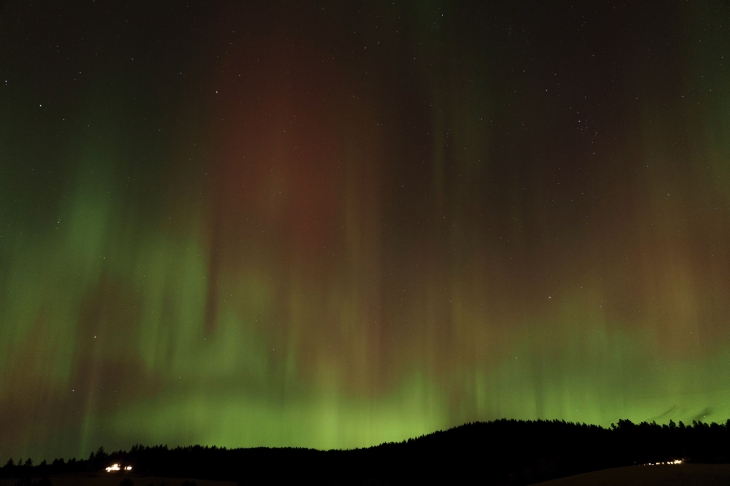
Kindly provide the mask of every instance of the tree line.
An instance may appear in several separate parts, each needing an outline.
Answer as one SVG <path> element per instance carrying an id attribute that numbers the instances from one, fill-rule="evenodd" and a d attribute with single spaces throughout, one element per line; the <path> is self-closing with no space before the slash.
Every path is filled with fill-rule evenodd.
<path id="1" fill-rule="evenodd" d="M 0 469 L 0 478 L 48 478 L 54 475 L 101 471 L 114 462 L 133 466 L 134 476 L 148 476 L 232 480 L 242 484 L 277 484 L 304 481 L 325 484 L 429 484 L 466 482 L 475 478 L 486 485 L 527 484 L 570 475 L 613 467 L 680 460 L 697 463 L 730 463 L 730 419 L 725 424 L 694 422 L 690 425 L 671 422 L 662 425 L 644 422 L 636 424 L 626 419 L 607 427 L 554 420 L 521 421 L 504 419 L 488 422 L 476 422 L 395 443 L 386 443 L 368 448 L 324 451 L 301 448 L 251 448 L 231 449 L 203 446 L 176 447 L 135 445 L 128 451 L 107 452 L 101 447 L 86 459 L 56 459 L 50 464 L 44 461 L 36 466 L 30 458 L 9 461 Z"/>

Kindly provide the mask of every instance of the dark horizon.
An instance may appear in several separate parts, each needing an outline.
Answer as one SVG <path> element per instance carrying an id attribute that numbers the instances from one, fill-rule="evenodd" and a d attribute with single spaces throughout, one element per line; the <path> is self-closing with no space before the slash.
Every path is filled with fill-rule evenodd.
<path id="1" fill-rule="evenodd" d="M 92 461 L 99 451 L 105 451 L 105 457 L 111 457 L 117 454 L 127 454 L 139 449 L 150 449 L 181 450 L 193 448 L 199 448 L 226 451 L 224 450 L 292 449 L 319 452 L 344 452 L 371 449 L 400 444 L 406 444 L 431 437 L 436 437 L 466 428 L 497 424 L 517 424 L 529 426 L 533 424 L 561 424 L 568 427 L 585 428 L 604 431 L 616 431 L 623 427 L 624 431 L 635 428 L 651 428 L 657 430 L 676 430 L 712 428 L 722 427 L 730 433 L 730 418 L 723 422 L 704 422 L 695 420 L 690 424 L 685 424 L 681 421 L 675 423 L 671 418 L 668 423 L 658 424 L 654 421 L 635 423 L 628 419 L 620 419 L 606 427 L 596 424 L 581 422 L 567 422 L 561 419 L 548 419 L 522 420 L 503 418 L 484 422 L 479 421 L 466 423 L 446 429 L 433 431 L 416 437 L 410 437 L 400 441 L 384 442 L 368 446 L 345 449 L 321 449 L 302 447 L 269 447 L 263 446 L 241 447 L 220 447 L 213 444 L 161 444 L 152 445 L 134 444 L 127 449 L 122 449 L 110 452 L 101 445 L 91 450 L 88 458 L 84 460 L 85 454 L 79 457 L 65 457 L 44 458 L 41 462 L 49 465 L 57 462 L 66 463 L 70 461 L 78 462 L 87 461 Z M 15 466 L 20 466 L 30 459 L 33 467 L 41 465 L 38 461 L 32 458 L 19 456 L 16 462 L 12 456 L 3 464 L 7 465 L 11 460 Z"/>
<path id="2" fill-rule="evenodd" d="M 730 418 L 725 424 L 695 422 L 691 425 L 644 423 L 635 424 L 628 420 L 620 420 L 609 428 L 554 420 L 520 421 L 503 419 L 498 421 L 472 423 L 395 443 L 386 443 L 364 449 L 323 451 L 301 448 L 244 448 L 230 449 L 197 445 L 180 447 L 134 445 L 129 451 L 105 451 L 103 446 L 91 453 L 88 459 L 56 459 L 51 463 L 19 465 L 8 462 L 0 470 L 0 478 L 25 477 L 43 477 L 51 479 L 76 474 L 99 473 L 103 476 L 117 474 L 136 478 L 163 477 L 238 481 L 242 484 L 259 484 L 264 480 L 271 484 L 282 484 L 292 481 L 318 481 L 322 484 L 364 484 L 375 479 L 380 484 L 441 484 L 445 481 L 458 482 L 476 478 L 487 485 L 526 484 L 610 468 L 638 465 L 730 464 Z M 103 471 L 115 463 L 123 470 L 113 473 Z"/>

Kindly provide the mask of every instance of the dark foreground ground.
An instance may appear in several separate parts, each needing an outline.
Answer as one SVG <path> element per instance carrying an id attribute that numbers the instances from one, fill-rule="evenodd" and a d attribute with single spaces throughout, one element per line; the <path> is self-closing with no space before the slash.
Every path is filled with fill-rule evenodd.
<path id="1" fill-rule="evenodd" d="M 612 486 L 616 485 L 629 486 L 730 486 L 730 465 L 724 464 L 685 464 L 676 466 L 634 466 L 609 469 L 576 475 L 535 484 L 534 486 Z"/>
<path id="2" fill-rule="evenodd" d="M 119 486 L 123 479 L 128 478 L 133 481 L 132 486 L 181 486 L 187 481 L 186 486 L 190 486 L 192 482 L 197 486 L 237 486 L 238 482 L 179 478 L 159 477 L 125 476 L 111 475 L 104 473 L 83 473 L 79 474 L 68 474 L 48 477 L 53 486 Z M 0 479 L 0 486 L 13 486 L 18 484 L 19 479 Z M 38 482 L 40 478 L 27 478 L 34 482 Z"/>
<path id="3" fill-rule="evenodd" d="M 582 474 L 535 484 L 534 486 L 673 486 L 730 486 L 730 464 L 686 464 L 676 466 L 635 466 L 615 468 Z M 133 481 L 133 486 L 187 486 L 193 483 L 197 486 L 236 486 L 237 482 L 181 478 L 108 475 L 104 473 L 81 473 L 53 476 L 49 478 L 53 486 L 118 486 L 126 476 Z M 11 486 L 17 483 L 17 479 L 0 479 L 0 486 Z M 386 484 L 366 481 L 362 484 L 370 486 Z"/>

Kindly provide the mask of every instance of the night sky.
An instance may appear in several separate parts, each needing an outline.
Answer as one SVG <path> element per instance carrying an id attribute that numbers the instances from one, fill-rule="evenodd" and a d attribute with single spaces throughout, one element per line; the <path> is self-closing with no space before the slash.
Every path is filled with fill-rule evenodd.
<path id="1" fill-rule="evenodd" d="M 349 448 L 395 441 L 476 420 L 555 418 L 606 425 L 624 418 L 636 421 L 723 421 L 730 418 L 730 8 L 726 1 L 310 1 L 7 1 L 0 6 L 0 457 L 86 457 L 100 445 L 109 450 L 140 444 Z"/>

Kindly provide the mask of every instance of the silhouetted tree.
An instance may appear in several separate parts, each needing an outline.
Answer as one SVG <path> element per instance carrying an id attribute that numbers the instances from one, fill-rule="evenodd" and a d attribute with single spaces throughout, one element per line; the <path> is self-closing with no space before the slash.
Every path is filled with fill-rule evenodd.
<path id="1" fill-rule="evenodd" d="M 691 426 L 642 422 L 622 420 L 608 428 L 592 425 L 567 423 L 561 420 L 541 421 L 498 420 L 485 423 L 473 423 L 396 443 L 386 443 L 372 447 L 347 451 L 324 451 L 296 448 L 268 448 L 234 449 L 198 446 L 176 447 L 135 445 L 129 452 L 119 451 L 108 453 L 101 448 L 91 454 L 88 460 L 59 459 L 33 467 L 30 460 L 14 462 L 11 458 L 0 470 L 0 477 L 21 479 L 24 485 L 34 486 L 27 478 L 47 474 L 76 473 L 90 470 L 106 461 L 134 465 L 134 472 L 161 477 L 200 478 L 224 480 L 240 480 L 239 484 L 282 484 L 315 482 L 327 485 L 342 484 L 362 484 L 372 481 L 393 486 L 405 484 L 458 484 L 470 482 L 473 477 L 484 485 L 511 484 L 521 485 L 605 468 L 684 458 L 694 462 L 730 463 L 730 422 L 708 424 L 696 421 Z M 186 478 L 186 486 L 194 483 Z"/>

